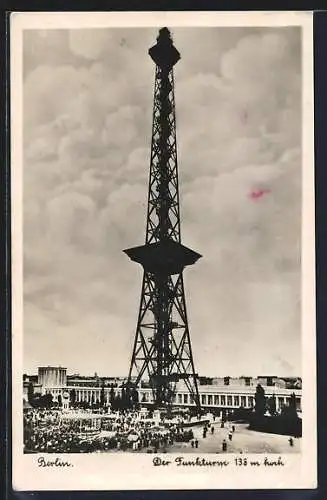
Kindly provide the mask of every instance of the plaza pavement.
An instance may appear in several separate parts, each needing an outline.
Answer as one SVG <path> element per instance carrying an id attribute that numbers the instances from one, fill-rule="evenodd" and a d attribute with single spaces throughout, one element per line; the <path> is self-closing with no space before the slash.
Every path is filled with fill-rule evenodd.
<path id="1" fill-rule="evenodd" d="M 301 438 L 293 438 L 294 444 L 292 448 L 289 443 L 289 436 L 259 432 L 247 429 L 248 424 L 232 424 L 226 423 L 224 428 L 220 428 L 220 422 L 216 422 L 212 424 L 214 428 L 214 435 L 209 428 L 206 438 L 202 436 L 203 428 L 193 427 L 194 439 L 198 439 L 198 448 L 192 448 L 191 443 L 175 443 L 174 445 L 167 447 L 167 453 L 223 453 L 222 448 L 223 438 L 227 443 L 227 453 L 270 453 L 274 454 L 297 453 L 301 452 Z M 228 435 L 232 425 L 235 425 L 235 431 L 233 434 L 232 441 L 229 441 Z"/>

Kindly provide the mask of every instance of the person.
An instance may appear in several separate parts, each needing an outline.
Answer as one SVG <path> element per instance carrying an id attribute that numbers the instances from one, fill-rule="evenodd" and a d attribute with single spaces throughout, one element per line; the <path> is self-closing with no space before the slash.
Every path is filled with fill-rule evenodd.
<path id="1" fill-rule="evenodd" d="M 222 450 L 223 452 L 227 451 L 227 443 L 225 439 L 224 439 L 222 443 Z"/>
<path id="2" fill-rule="evenodd" d="M 214 434 L 214 428 L 212 425 L 211 430 L 211 434 Z"/>
<path id="3" fill-rule="evenodd" d="M 194 448 L 194 441 L 192 438 L 191 443 L 192 448 Z"/>
<path id="4" fill-rule="evenodd" d="M 231 442 L 232 440 L 232 434 L 231 430 L 228 434 L 228 437 Z"/>
<path id="5" fill-rule="evenodd" d="M 221 424 L 221 428 L 224 428 L 224 421 L 222 421 Z"/>
<path id="6" fill-rule="evenodd" d="M 194 444 L 195 442 L 195 447 L 197 450 L 198 446 L 198 441 L 196 438 Z"/>
<path id="7" fill-rule="evenodd" d="M 232 425 L 232 430 L 233 434 L 235 431 L 235 427 L 236 426 Z"/>
<path id="8" fill-rule="evenodd" d="M 294 442 L 292 437 L 289 438 L 289 443 L 291 447 L 294 445 Z"/>

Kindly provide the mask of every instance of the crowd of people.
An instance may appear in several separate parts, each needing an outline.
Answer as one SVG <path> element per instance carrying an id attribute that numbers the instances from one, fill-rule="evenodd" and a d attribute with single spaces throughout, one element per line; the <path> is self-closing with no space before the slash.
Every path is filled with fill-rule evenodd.
<path id="1" fill-rule="evenodd" d="M 86 412 L 78 413 L 73 412 L 63 415 L 61 410 L 43 410 L 31 409 L 24 414 L 24 453 L 81 453 L 100 452 L 114 450 L 120 451 L 165 452 L 167 448 L 177 442 L 189 442 L 194 438 L 193 430 L 182 427 L 185 419 L 181 418 L 171 424 L 163 419 L 158 423 L 148 418 L 141 419 L 139 413 L 117 412 L 109 414 L 90 415 Z"/>
<path id="2" fill-rule="evenodd" d="M 168 453 L 173 449 L 188 447 L 197 452 L 208 448 L 207 437 L 211 438 L 210 449 L 213 443 L 212 436 L 217 445 L 216 453 L 229 452 L 233 449 L 238 448 L 237 429 L 234 423 L 221 419 L 216 423 L 214 417 L 199 422 L 191 420 L 189 415 L 180 415 L 172 420 L 161 416 L 159 420 L 150 414 L 142 415 L 138 412 L 118 411 L 111 412 L 101 411 L 96 414 L 89 410 L 71 410 L 64 412 L 59 409 L 44 410 L 40 409 L 30 409 L 24 412 L 24 453 L 83 453 L 125 451 L 149 453 Z M 294 440 L 291 436 L 288 441 L 290 447 L 294 447 Z"/>

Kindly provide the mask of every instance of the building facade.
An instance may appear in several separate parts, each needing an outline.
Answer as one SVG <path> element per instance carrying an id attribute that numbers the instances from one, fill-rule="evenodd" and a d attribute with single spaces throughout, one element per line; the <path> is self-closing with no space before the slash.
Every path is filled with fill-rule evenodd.
<path id="1" fill-rule="evenodd" d="M 56 388 L 65 387 L 67 384 L 67 369 L 62 367 L 47 366 L 45 367 L 38 367 L 38 384 L 44 387 L 51 388 Z"/>
<path id="2" fill-rule="evenodd" d="M 93 404 L 100 403 L 102 389 L 104 393 L 104 404 L 109 406 L 112 390 L 116 396 L 121 395 L 123 379 L 108 377 L 104 379 L 97 377 L 66 376 L 66 368 L 58 367 L 41 367 L 38 371 L 38 388 L 42 394 L 51 394 L 56 402 L 59 396 L 67 400 L 67 393 L 71 399 L 74 392 L 74 402 Z M 214 411 L 218 413 L 222 411 L 234 410 L 241 407 L 249 409 L 255 407 L 255 395 L 257 383 L 268 381 L 259 378 L 243 377 L 237 378 L 223 377 L 212 380 L 212 385 L 199 385 L 199 390 L 201 406 L 208 411 Z M 279 411 L 284 406 L 288 405 L 291 395 L 295 393 L 297 411 L 301 413 L 302 392 L 300 388 L 288 388 L 281 386 L 274 379 L 275 385 L 261 384 L 264 389 L 267 398 L 274 396 L 276 401 L 276 410 Z M 174 406 L 185 408 L 194 406 L 189 394 L 185 387 L 181 383 L 177 388 L 173 400 Z M 139 401 L 144 406 L 152 404 L 152 390 L 146 386 L 138 389 Z M 26 399 L 26 391 L 24 387 L 24 396 Z"/>

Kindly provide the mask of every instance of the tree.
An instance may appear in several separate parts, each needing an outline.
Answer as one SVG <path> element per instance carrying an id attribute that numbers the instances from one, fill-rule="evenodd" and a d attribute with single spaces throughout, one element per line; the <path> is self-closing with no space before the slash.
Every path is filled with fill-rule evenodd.
<path id="1" fill-rule="evenodd" d="M 139 402 L 139 394 L 136 388 L 133 388 L 132 393 L 132 400 L 135 405 L 137 405 Z"/>
<path id="2" fill-rule="evenodd" d="M 263 417 L 266 409 L 266 401 L 265 392 L 261 384 L 258 384 L 256 388 L 255 399 L 255 413 L 257 417 Z"/>
<path id="3" fill-rule="evenodd" d="M 28 386 L 28 402 L 31 403 L 34 397 L 34 387 L 32 382 L 30 382 Z"/>
<path id="4" fill-rule="evenodd" d="M 114 409 L 118 410 L 121 409 L 122 409 L 122 399 L 120 395 L 118 393 L 116 397 L 115 396 L 114 405 Z"/>
<path id="5" fill-rule="evenodd" d="M 295 421 L 298 417 L 297 415 L 296 404 L 296 398 L 295 393 L 292 393 L 289 399 L 289 401 L 288 405 L 283 407 L 282 411 L 282 415 L 285 417 L 287 417 L 290 419 L 295 419 Z"/>
<path id="6" fill-rule="evenodd" d="M 100 405 L 102 408 L 105 404 L 105 394 L 104 381 L 102 384 L 100 395 Z"/>
<path id="7" fill-rule="evenodd" d="M 276 415 L 276 399 L 275 394 L 268 399 L 267 404 L 270 415 Z"/>
<path id="8" fill-rule="evenodd" d="M 296 397 L 294 392 L 293 392 L 290 397 L 289 404 L 290 412 L 292 416 L 297 416 L 296 401 Z"/>
<path id="9" fill-rule="evenodd" d="M 288 435 L 293 435 L 299 438 L 302 434 L 302 420 L 298 417 L 296 407 L 296 397 L 294 393 L 292 393 L 289 399 L 288 405 L 285 405 L 282 409 L 280 419 L 281 417 L 281 425 L 285 433 L 285 429 Z"/>
<path id="10" fill-rule="evenodd" d="M 125 387 L 122 388 L 121 397 L 121 405 L 122 409 L 125 409 L 127 406 L 127 396 Z"/>
<path id="11" fill-rule="evenodd" d="M 110 394 L 109 399 L 112 406 L 113 403 L 115 398 L 115 394 L 113 385 L 112 385 L 110 390 Z"/>
<path id="12" fill-rule="evenodd" d="M 51 393 L 48 393 L 44 395 L 40 398 L 41 407 L 49 409 L 52 406 L 53 402 L 53 397 Z"/>
<path id="13" fill-rule="evenodd" d="M 71 404 L 73 407 L 76 403 L 76 391 L 74 387 L 70 392 L 70 398 Z"/>
<path id="14" fill-rule="evenodd" d="M 133 395 L 135 391 L 135 389 L 130 387 L 131 386 L 126 386 L 124 397 L 124 408 L 130 409 L 131 408 L 135 405 L 134 398 L 133 400 Z"/>

